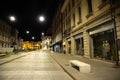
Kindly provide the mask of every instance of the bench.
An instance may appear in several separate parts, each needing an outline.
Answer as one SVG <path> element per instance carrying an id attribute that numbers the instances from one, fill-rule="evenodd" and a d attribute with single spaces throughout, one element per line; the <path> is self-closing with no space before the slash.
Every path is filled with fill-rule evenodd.
<path id="1" fill-rule="evenodd" d="M 70 65 L 73 67 L 78 67 L 78 69 L 80 72 L 87 73 L 91 72 L 91 68 L 90 64 L 85 63 L 77 60 L 70 60 Z"/>
<path id="2" fill-rule="evenodd" d="M 6 54 L 0 54 L 0 57 L 6 56 Z"/>

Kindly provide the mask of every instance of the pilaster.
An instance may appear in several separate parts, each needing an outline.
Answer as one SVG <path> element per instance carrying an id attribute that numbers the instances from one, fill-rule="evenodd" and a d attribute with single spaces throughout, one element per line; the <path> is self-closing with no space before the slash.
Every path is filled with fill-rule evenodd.
<path id="1" fill-rule="evenodd" d="M 90 44 L 89 35 L 87 31 L 85 29 L 83 33 L 84 41 L 84 57 L 89 58 L 90 58 Z"/>
<path id="2" fill-rule="evenodd" d="M 75 41 L 74 37 L 71 37 L 71 54 L 75 55 Z"/>

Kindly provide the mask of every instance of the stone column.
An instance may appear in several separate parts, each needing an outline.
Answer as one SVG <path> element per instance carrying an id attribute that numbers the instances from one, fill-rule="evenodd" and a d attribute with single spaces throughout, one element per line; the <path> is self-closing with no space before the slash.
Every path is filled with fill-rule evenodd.
<path id="1" fill-rule="evenodd" d="M 84 43 L 84 57 L 89 58 L 90 58 L 90 44 L 89 35 L 87 31 L 85 29 L 83 33 Z"/>
<path id="2" fill-rule="evenodd" d="M 66 44 L 65 49 L 67 55 L 68 53 L 68 42 L 66 38 L 65 41 Z"/>
<path id="3" fill-rule="evenodd" d="M 75 41 L 74 37 L 71 37 L 71 54 L 75 55 L 76 51 L 75 49 L 76 49 L 75 45 Z"/>

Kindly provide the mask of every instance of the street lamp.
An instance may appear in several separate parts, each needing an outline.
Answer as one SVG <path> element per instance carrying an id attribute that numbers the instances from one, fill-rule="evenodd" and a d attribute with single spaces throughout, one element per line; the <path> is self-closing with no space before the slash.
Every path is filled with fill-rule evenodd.
<path id="1" fill-rule="evenodd" d="M 27 30 L 26 33 L 27 34 L 31 33 Z"/>
<path id="2" fill-rule="evenodd" d="M 42 31 L 42 36 L 44 36 L 44 33 Z"/>
<path id="3" fill-rule="evenodd" d="M 39 16 L 39 20 L 40 22 L 44 22 L 45 21 L 45 17 L 43 16 Z"/>
<path id="4" fill-rule="evenodd" d="M 32 39 L 33 40 L 36 38 L 33 36 Z"/>
<path id="5" fill-rule="evenodd" d="M 16 20 L 15 16 L 11 16 L 9 17 L 11 21 L 15 21 Z"/>
<path id="6" fill-rule="evenodd" d="M 15 25 L 11 23 L 11 22 L 15 22 L 16 20 L 15 16 L 9 16 L 10 22 L 11 24 L 12 25 L 13 25 L 12 29 L 15 30 L 14 33 L 17 29 L 15 27 Z M 14 41 L 12 42 L 14 50 L 16 49 L 16 44 L 17 46 L 16 42 L 17 44 L 16 39 L 16 37 L 14 37 Z"/>

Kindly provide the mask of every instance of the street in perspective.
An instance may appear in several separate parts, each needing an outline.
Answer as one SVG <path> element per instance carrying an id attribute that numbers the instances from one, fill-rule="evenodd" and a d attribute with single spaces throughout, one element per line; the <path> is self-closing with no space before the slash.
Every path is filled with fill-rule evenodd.
<path id="1" fill-rule="evenodd" d="M 24 53 L 21 55 L 15 57 L 13 56 L 5 58 L 1 59 L 0 60 L 0 80 L 74 80 L 62 69 L 50 55 L 50 53 L 48 53 L 45 51 L 31 51 L 33 52 Z M 6 59 L 10 57 L 11 59 Z M 14 57 L 12 58 L 11 57 Z M 3 62 L 5 63 L 2 63 Z"/>
<path id="2" fill-rule="evenodd" d="M 0 80 L 120 80 L 120 75 L 119 77 L 120 72 L 120 68 L 114 68 L 114 64 L 110 62 L 100 61 L 102 60 L 88 59 L 77 56 L 75 56 L 67 54 L 60 54 L 53 52 L 52 52 L 48 50 L 36 50 L 38 51 L 33 51 L 20 54 L 16 55 L 12 55 L 8 57 L 2 58 L 0 60 Z M 75 68 L 70 65 L 70 60 L 77 60 L 81 61 L 85 63 L 89 63 L 91 66 L 91 72 L 81 72 Z"/>
<path id="3" fill-rule="evenodd" d="M 24 0 L 1 0 L 0 3 L 0 80 L 120 80 L 120 0 L 28 0 L 30 1 Z"/>

